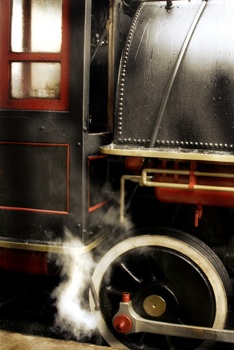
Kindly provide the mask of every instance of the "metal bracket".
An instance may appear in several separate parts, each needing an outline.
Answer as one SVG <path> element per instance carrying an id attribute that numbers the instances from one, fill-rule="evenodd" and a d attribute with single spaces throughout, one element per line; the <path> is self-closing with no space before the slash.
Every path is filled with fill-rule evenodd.
<path id="1" fill-rule="evenodd" d="M 166 10 L 170 10 L 173 9 L 174 6 L 172 0 L 167 0 L 167 2 L 166 7 L 165 5 Z"/>

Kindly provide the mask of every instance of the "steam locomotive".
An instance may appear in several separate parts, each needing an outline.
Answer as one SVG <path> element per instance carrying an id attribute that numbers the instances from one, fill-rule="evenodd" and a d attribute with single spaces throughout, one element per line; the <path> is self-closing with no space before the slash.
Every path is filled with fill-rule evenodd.
<path id="1" fill-rule="evenodd" d="M 233 115 L 234 75 L 234 33 L 233 29 L 234 7 L 233 0 L 109 0 L 49 0 L 0 0 L 0 246 L 0 269 L 41 275 L 54 272 L 49 256 L 63 254 L 64 226 L 83 241 L 83 247 L 74 247 L 80 255 L 93 251 L 97 261 L 90 284 L 90 308 L 97 315 L 99 331 L 108 344 L 117 348 L 140 349 L 232 349 L 234 341 L 233 304 L 234 252 L 233 226 L 234 188 L 234 119 Z"/>

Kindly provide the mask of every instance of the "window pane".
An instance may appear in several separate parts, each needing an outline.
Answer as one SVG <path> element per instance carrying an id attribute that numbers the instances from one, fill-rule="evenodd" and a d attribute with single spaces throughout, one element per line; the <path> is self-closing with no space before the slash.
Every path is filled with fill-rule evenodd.
<path id="1" fill-rule="evenodd" d="M 51 99 L 56 98 L 57 100 L 60 96 L 60 87 L 61 71 L 61 67 L 60 63 L 51 63 L 25 62 L 13 62 L 11 65 L 11 97 L 16 98 L 46 98 Z"/>
<path id="2" fill-rule="evenodd" d="M 13 0 L 12 15 L 11 47 L 12 52 L 61 52 L 62 28 L 62 0 Z"/>

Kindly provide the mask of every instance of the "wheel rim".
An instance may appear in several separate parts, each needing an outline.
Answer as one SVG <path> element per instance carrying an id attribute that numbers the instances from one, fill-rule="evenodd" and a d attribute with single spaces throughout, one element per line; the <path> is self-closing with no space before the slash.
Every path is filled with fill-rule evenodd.
<path id="1" fill-rule="evenodd" d="M 118 308 L 122 292 L 130 292 L 133 307 L 138 314 L 147 319 L 212 327 L 221 329 L 225 326 L 228 310 L 229 279 L 221 263 L 210 249 L 200 241 L 188 235 L 173 231 L 167 232 L 161 229 L 160 234 L 139 236 L 132 237 L 118 244 L 105 254 L 98 264 L 92 277 L 95 288 L 99 295 L 100 303 L 100 310 L 97 314 L 99 331 L 110 346 L 135 349 L 155 349 L 155 343 L 162 347 L 170 341 L 176 349 L 196 349 L 203 341 L 193 340 L 187 340 L 180 338 L 164 337 L 152 334 L 142 334 L 121 335 L 115 331 L 112 325 L 112 319 Z M 90 307 L 94 309 L 92 298 L 90 298 Z M 156 301 L 159 308 L 155 309 Z M 200 291 L 196 294 L 197 287 Z"/>

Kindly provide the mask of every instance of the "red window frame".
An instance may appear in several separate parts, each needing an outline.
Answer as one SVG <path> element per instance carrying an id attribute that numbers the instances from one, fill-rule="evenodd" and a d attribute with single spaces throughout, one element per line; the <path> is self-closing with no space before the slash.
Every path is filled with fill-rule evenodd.
<path id="1" fill-rule="evenodd" d="M 12 1 L 0 0 L 0 109 L 7 109 L 46 110 L 62 111 L 68 109 L 68 92 L 69 70 L 69 19 L 69 0 L 63 0 L 62 7 L 62 38 L 61 53 L 40 53 L 28 52 L 19 53 L 11 52 L 11 9 Z M 10 97 L 10 86 L 11 82 L 10 69 L 11 62 L 46 62 L 61 63 L 61 69 L 60 94 L 60 99 L 26 98 L 19 99 Z"/>

